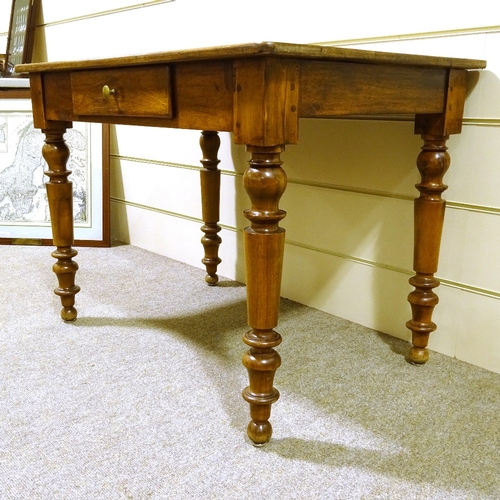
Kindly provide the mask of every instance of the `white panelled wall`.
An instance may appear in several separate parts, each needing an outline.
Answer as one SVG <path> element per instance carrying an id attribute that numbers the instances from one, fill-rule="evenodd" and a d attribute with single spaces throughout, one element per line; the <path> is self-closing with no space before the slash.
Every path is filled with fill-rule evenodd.
<path id="1" fill-rule="evenodd" d="M 222 44 L 267 40 L 318 43 L 379 50 L 487 59 L 488 67 L 468 96 L 463 133 L 449 140 L 452 165 L 445 179 L 450 188 L 443 194 L 448 201 L 439 273 L 443 284 L 436 290 L 441 300 L 433 315 L 439 329 L 431 335 L 430 348 L 500 374 L 500 50 L 500 11 L 489 1 L 477 1 L 459 10 L 455 1 L 421 2 L 410 7 L 399 1 L 352 1 L 325 14 L 324 1 L 245 1 L 215 0 L 140 1 L 136 0 L 88 0 L 84 2 L 43 1 L 43 16 L 37 29 L 37 60 L 72 60 Z M 288 146 L 282 158 L 290 181 L 281 205 L 289 214 L 282 224 L 288 231 L 281 295 L 403 339 L 411 339 L 404 323 L 410 318 L 408 278 L 412 275 L 413 201 L 418 174 L 415 163 L 422 142 L 413 133 L 412 121 L 302 120 L 299 145 Z M 199 180 L 199 132 L 119 126 L 112 130 L 112 237 L 201 267 Z M 246 151 L 232 144 L 230 134 L 223 133 L 220 153 L 222 176 L 221 234 L 222 238 L 220 275 L 244 281 L 241 232 L 246 223 L 241 213 L 248 203 L 242 185 L 242 174 L 246 167 Z M 2 3 L 0 42 L 3 38 L 5 7 Z"/>

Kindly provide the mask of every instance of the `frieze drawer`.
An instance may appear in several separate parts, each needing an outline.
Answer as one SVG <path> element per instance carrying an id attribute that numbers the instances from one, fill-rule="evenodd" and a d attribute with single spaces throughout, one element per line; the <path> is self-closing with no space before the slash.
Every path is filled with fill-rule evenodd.
<path id="1" fill-rule="evenodd" d="M 157 117 L 172 118 L 172 104 L 170 78 L 170 71 L 168 66 L 152 66 L 145 67 L 139 66 L 115 69 L 76 71 L 71 73 L 71 83 L 73 106 L 73 110 L 76 115 L 89 116 L 116 116 Z"/>

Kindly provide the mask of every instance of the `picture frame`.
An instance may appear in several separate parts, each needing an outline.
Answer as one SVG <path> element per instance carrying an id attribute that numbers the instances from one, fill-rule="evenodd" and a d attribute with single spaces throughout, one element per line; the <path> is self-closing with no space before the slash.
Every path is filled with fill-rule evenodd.
<path id="1" fill-rule="evenodd" d="M 17 64 L 27 63 L 31 62 L 33 52 L 36 22 L 40 5 L 40 0 L 12 0 L 11 12 L 7 42 L 6 54 L 3 62 L 2 77 L 21 76 L 16 74 L 14 69 Z"/>
<path id="2" fill-rule="evenodd" d="M 0 99 L 0 244 L 20 244 L 53 245 L 51 228 L 45 184 L 48 179 L 44 174 L 47 166 L 41 152 L 44 139 L 42 132 L 34 128 L 30 99 Z M 109 190 L 110 154 L 110 125 L 75 122 L 72 129 L 68 129 L 65 138 L 70 150 L 70 156 L 67 167 L 73 172 L 68 179 L 73 182 L 73 196 L 75 237 L 74 246 L 110 247 L 110 201 Z"/>

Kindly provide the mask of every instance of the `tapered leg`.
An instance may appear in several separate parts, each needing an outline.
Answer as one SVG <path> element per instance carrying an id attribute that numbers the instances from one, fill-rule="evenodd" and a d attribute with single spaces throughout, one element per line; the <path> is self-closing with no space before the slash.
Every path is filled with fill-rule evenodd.
<path id="1" fill-rule="evenodd" d="M 200 173 L 202 200 L 202 216 L 204 223 L 201 229 L 205 233 L 201 240 L 204 248 L 205 255 L 201 262 L 206 266 L 207 275 L 205 279 L 209 285 L 214 285 L 218 282 L 217 267 L 221 260 L 218 255 L 218 249 L 221 243 L 221 239 L 218 234 L 221 228 L 218 224 L 219 220 L 220 190 L 220 172 L 217 167 L 220 161 L 217 156 L 220 145 L 220 139 L 218 133 L 213 131 L 203 131 L 200 140 L 203 157 L 201 161 L 203 168 Z"/>
<path id="2" fill-rule="evenodd" d="M 252 225 L 244 230 L 244 241 L 245 245 L 248 312 L 248 324 L 252 329 L 244 335 L 243 341 L 251 348 L 243 356 L 243 363 L 249 373 L 249 385 L 243 392 L 243 397 L 250 405 L 251 421 L 247 429 L 248 435 L 255 445 L 263 445 L 271 439 L 272 429 L 269 421 L 272 403 L 278 400 L 280 394 L 273 386 L 274 376 L 281 363 L 280 355 L 273 349 L 281 343 L 281 336 L 274 330 L 278 321 L 278 316 L 285 232 L 279 225 L 279 221 L 285 217 L 286 213 L 279 209 L 279 201 L 286 187 L 286 175 L 281 167 L 280 154 L 283 148 L 281 146 L 270 148 L 247 147 L 251 154 L 250 165 L 244 176 L 244 185 L 251 202 L 251 208 L 245 211 L 245 215 Z"/>
<path id="3" fill-rule="evenodd" d="M 407 326 L 412 332 L 413 347 L 410 349 L 409 358 L 411 362 L 419 364 L 425 363 L 429 356 L 427 346 L 430 333 L 436 329 L 436 325 L 431 320 L 434 308 L 439 300 L 433 289 L 439 286 L 439 281 L 433 276 L 437 271 L 445 208 L 445 202 L 440 196 L 447 187 L 443 182 L 443 177 L 450 164 L 450 158 L 447 152 L 446 142 L 447 136 L 422 135 L 424 144 L 417 160 L 417 165 L 421 175 L 421 182 L 416 186 L 421 195 L 415 201 L 415 230 L 414 253 L 414 270 L 416 274 L 408 281 L 416 289 L 407 296 L 412 308 L 412 319 L 407 322 Z"/>
<path id="4" fill-rule="evenodd" d="M 71 172 L 65 168 L 69 157 L 69 150 L 63 138 L 66 128 L 59 128 L 42 130 L 46 137 L 42 152 L 43 156 L 48 164 L 49 168 L 46 174 L 49 178 L 46 186 L 52 225 L 53 242 L 57 249 L 51 255 L 58 260 L 52 267 L 58 279 L 59 287 L 55 289 L 55 293 L 60 296 L 62 305 L 61 318 L 66 321 L 74 321 L 78 315 L 74 306 L 76 293 L 81 289 L 75 283 L 75 275 L 79 265 L 71 259 L 77 255 L 77 251 L 72 248 L 73 242 L 73 202 L 72 183 L 67 180 Z"/>

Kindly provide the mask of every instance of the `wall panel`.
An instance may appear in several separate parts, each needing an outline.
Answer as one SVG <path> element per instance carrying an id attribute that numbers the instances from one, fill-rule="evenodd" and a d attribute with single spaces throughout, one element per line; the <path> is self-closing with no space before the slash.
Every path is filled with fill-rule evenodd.
<path id="1" fill-rule="evenodd" d="M 139 161 L 121 160 L 119 164 L 114 158 L 111 167 L 114 173 L 113 189 L 111 196 L 120 200 L 126 200 L 132 203 L 146 206 L 183 215 L 194 218 L 200 217 L 201 211 L 201 206 L 199 188 L 199 173 L 196 169 L 178 168 L 173 166 L 144 163 Z M 155 184 L 160 187 L 154 190 L 146 183 L 138 183 L 136 178 L 144 175 L 145 170 L 150 179 L 154 179 Z"/>
<path id="2" fill-rule="evenodd" d="M 174 259 L 202 269 L 203 248 L 201 242 L 200 221 L 172 215 L 147 207 L 137 207 L 130 203 L 126 204 L 112 200 L 111 207 L 111 215 L 113 222 L 113 233 L 116 240 L 138 246 L 147 250 L 164 255 Z M 241 256 L 241 252 L 235 252 L 234 248 L 242 248 L 241 233 L 230 229 L 223 228 L 219 234 L 223 241 L 220 251 L 222 262 L 218 269 L 219 276 L 238 280 L 244 283 L 244 262 Z"/>
<path id="3" fill-rule="evenodd" d="M 114 134 L 116 138 L 111 150 L 111 154 L 126 157 L 143 158 L 149 160 L 156 160 L 160 162 L 167 160 L 172 163 L 201 167 L 200 161 L 202 154 L 199 144 L 201 132 L 197 130 L 184 130 L 127 126 L 116 126 Z M 229 133 L 223 132 L 219 134 L 221 144 L 218 154 L 220 161 L 219 170 L 243 173 L 246 167 L 247 155 L 243 146 L 233 144 Z M 144 137 L 148 138 L 145 146 Z"/>
<path id="4" fill-rule="evenodd" d="M 500 214 L 492 214 L 469 211 L 460 211 L 448 210 L 443 237 L 441 259 L 439 275 L 443 278 L 458 282 L 473 287 L 483 288 L 497 293 L 500 300 L 500 261 L 498 257 L 500 245 Z"/>
<path id="5" fill-rule="evenodd" d="M 282 206 L 289 213 L 281 225 L 287 229 L 287 239 L 304 247 L 316 248 L 353 259 L 371 262 L 375 265 L 411 270 L 413 245 L 413 229 L 411 223 L 413 216 L 413 202 L 387 197 L 345 192 L 336 190 L 291 184 L 287 189 Z"/>
<path id="6" fill-rule="evenodd" d="M 288 146 L 283 156 L 284 164 L 290 179 L 306 182 L 312 181 L 328 185 L 383 193 L 388 195 L 414 197 L 416 192 L 414 186 L 418 179 L 418 173 L 416 169 L 416 159 L 421 147 L 421 138 L 413 133 L 413 123 L 409 121 L 359 120 L 320 120 L 302 119 L 299 125 L 299 144 Z"/>
<path id="7" fill-rule="evenodd" d="M 463 132 L 458 136 L 452 136 L 448 142 L 451 164 L 450 168 L 445 178 L 445 182 L 450 186 L 443 196 L 449 201 L 452 207 L 454 203 L 459 204 L 472 205 L 471 209 L 475 207 L 479 210 L 487 210 L 491 208 L 493 212 L 500 209 L 500 199 L 497 188 L 500 184 L 500 174 L 498 150 L 494 145 L 500 144 L 500 121 L 484 124 L 479 120 L 470 119 L 463 128 Z"/>
<path id="8" fill-rule="evenodd" d="M 160 4 L 172 2 L 174 0 L 146 0 L 142 1 L 134 0 L 110 0 L 106 1 L 98 0 L 86 0 L 82 2 L 70 1 L 61 2 L 59 1 L 51 1 L 43 0 L 43 22 L 47 25 L 65 22 L 73 22 L 79 18 L 105 16 L 114 15 L 122 11 L 143 9 L 149 7 L 153 7 L 157 8 Z"/>

